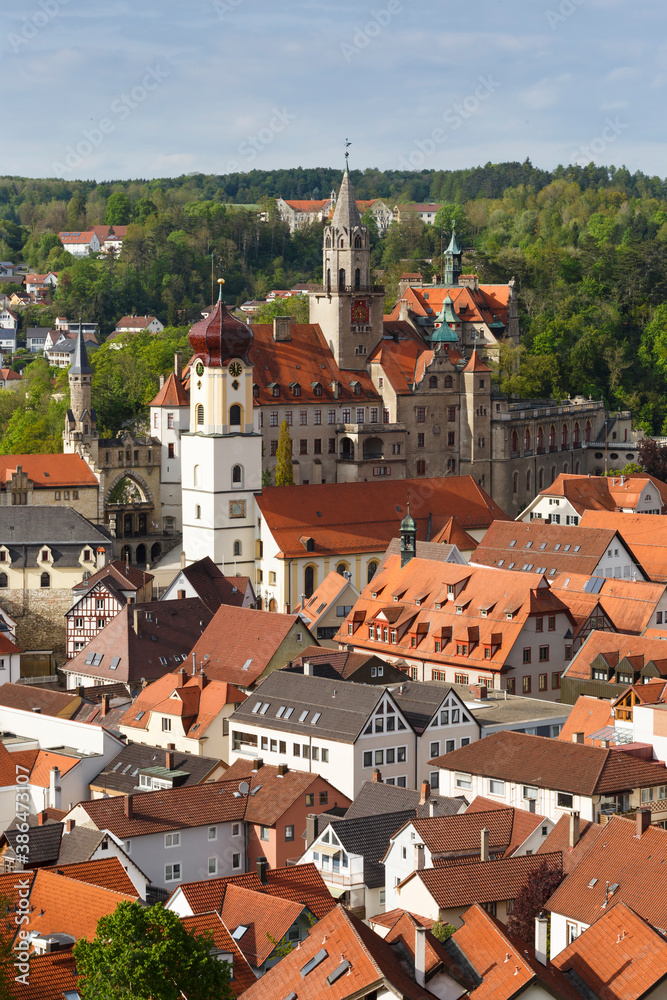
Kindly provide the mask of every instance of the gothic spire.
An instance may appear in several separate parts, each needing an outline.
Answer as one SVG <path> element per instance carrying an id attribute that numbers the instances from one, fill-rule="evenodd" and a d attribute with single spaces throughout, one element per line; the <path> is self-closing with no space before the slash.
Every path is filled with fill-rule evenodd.
<path id="1" fill-rule="evenodd" d="M 84 343 L 81 322 L 79 326 L 73 360 L 69 370 L 69 374 L 88 375 L 93 373 L 88 360 L 86 348 Z"/>
<path id="2" fill-rule="evenodd" d="M 335 229 L 344 229 L 350 232 L 354 229 L 362 225 L 349 172 L 347 169 L 344 173 L 342 182 L 332 221 L 332 227 Z"/>

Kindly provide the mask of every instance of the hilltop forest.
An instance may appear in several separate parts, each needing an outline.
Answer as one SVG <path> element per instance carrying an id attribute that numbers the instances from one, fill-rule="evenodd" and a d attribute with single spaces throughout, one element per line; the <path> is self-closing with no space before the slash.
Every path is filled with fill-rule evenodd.
<path id="1" fill-rule="evenodd" d="M 525 396 L 563 397 L 581 393 L 633 411 L 636 424 L 653 434 L 667 434 L 667 180 L 621 169 L 571 166 L 539 171 L 527 161 L 452 171 L 351 171 L 358 199 L 382 198 L 389 206 L 414 200 L 444 203 L 432 227 L 413 217 L 379 237 L 370 211 L 363 216 L 371 231 L 372 261 L 378 280 L 385 284 L 387 310 L 395 303 L 400 272 L 420 270 L 426 280 L 439 273 L 453 223 L 465 251 L 464 270 L 478 272 L 481 281 L 504 282 L 516 278 L 523 340 L 518 352 L 504 351 L 496 376 L 500 389 Z M 212 296 L 211 277 L 225 276 L 225 299 L 232 305 L 302 281 L 321 280 L 322 224 L 291 234 L 276 209 L 275 198 L 325 198 L 341 182 L 339 169 L 297 169 L 219 176 L 195 174 L 172 179 L 104 183 L 0 177 L 0 260 L 25 261 L 35 272 L 59 271 L 59 285 L 51 308 L 27 307 L 21 318 L 22 326 L 49 325 L 59 314 L 99 321 L 103 338 L 123 313 L 155 314 L 169 327 L 159 339 L 139 340 L 129 353 L 102 348 L 93 356 L 102 429 L 109 434 L 141 417 L 175 346 L 186 346 L 187 326 L 198 318 Z M 120 258 L 75 259 L 63 250 L 56 233 L 102 224 L 130 226 Z M 22 451 L 23 435 L 9 433 L 31 406 L 42 406 L 36 371 L 33 388 L 20 394 L 19 414 L 0 401 L 0 449 Z M 52 443 L 61 432 L 53 426 Z"/>

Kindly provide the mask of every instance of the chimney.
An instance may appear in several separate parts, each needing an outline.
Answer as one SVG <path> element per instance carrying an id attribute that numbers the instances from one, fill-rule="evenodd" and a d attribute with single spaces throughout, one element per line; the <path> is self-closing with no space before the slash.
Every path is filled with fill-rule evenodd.
<path id="1" fill-rule="evenodd" d="M 313 664 L 309 661 L 305 661 L 303 664 L 303 676 L 313 676 Z"/>
<path id="2" fill-rule="evenodd" d="M 579 841 L 580 835 L 580 812 L 575 811 L 570 814 L 569 825 L 569 845 L 571 849 L 574 848 Z"/>
<path id="3" fill-rule="evenodd" d="M 273 320 L 273 339 L 277 342 L 291 341 L 290 329 L 290 325 L 293 321 L 293 317 L 285 316 L 275 316 Z"/>
<path id="4" fill-rule="evenodd" d="M 47 818 L 47 814 L 45 810 L 42 811 L 37 814 L 37 820 L 39 827 L 45 824 Z"/>
<path id="5" fill-rule="evenodd" d="M 262 758 L 258 758 L 252 763 L 254 764 L 253 769 L 254 771 L 258 771 L 263 767 L 264 763 L 263 759 Z"/>
<path id="6" fill-rule="evenodd" d="M 186 683 L 186 672 L 184 667 L 182 667 L 176 672 L 179 676 L 178 682 L 180 686 L 184 686 Z"/>
<path id="7" fill-rule="evenodd" d="M 278 765 L 278 776 L 284 777 L 287 773 L 288 769 L 288 767 L 286 763 L 282 763 Z"/>
<path id="8" fill-rule="evenodd" d="M 542 965 L 546 966 L 548 961 L 547 956 L 548 919 L 541 913 L 535 917 L 535 957 Z"/>
<path id="9" fill-rule="evenodd" d="M 372 776 L 372 780 L 373 782 L 382 783 L 382 780 L 381 773 L 377 768 L 373 770 Z"/>
<path id="10" fill-rule="evenodd" d="M 425 988 L 426 976 L 426 928 L 421 926 L 415 926 L 415 978 L 416 982 L 420 987 Z"/>
<path id="11" fill-rule="evenodd" d="M 98 569 L 103 568 L 106 564 L 106 549 L 102 546 L 97 547 L 97 556 L 96 565 Z"/>
<path id="12" fill-rule="evenodd" d="M 161 390 L 164 386 L 164 384 L 165 380 L 164 375 L 160 375 L 159 378 L 159 387 Z"/>
<path id="13" fill-rule="evenodd" d="M 427 781 L 423 781 L 421 785 L 420 797 L 419 804 L 424 805 L 427 801 L 430 795 L 431 788 L 430 787 L 430 783 Z"/>
<path id="14" fill-rule="evenodd" d="M 77 695 L 81 698 L 85 697 L 84 696 L 85 689 L 83 685 L 78 685 L 76 691 L 77 691 Z"/>
<path id="15" fill-rule="evenodd" d="M 415 844 L 415 870 L 423 870 L 425 865 L 425 848 L 423 844 Z"/>
<path id="16" fill-rule="evenodd" d="M 317 816 L 314 814 L 309 814 L 306 819 L 305 844 L 307 849 L 316 838 L 317 834 Z"/>
<path id="17" fill-rule="evenodd" d="M 138 638 L 141 634 L 141 629 L 139 615 L 139 610 L 136 605 L 132 607 L 133 621 L 133 626 L 135 633 Z"/>
<path id="18" fill-rule="evenodd" d="M 257 873 L 261 883 L 265 886 L 268 882 L 267 874 L 268 866 L 268 861 L 265 856 L 257 857 Z"/>
<path id="19" fill-rule="evenodd" d="M 435 799 L 430 799 L 428 803 L 428 813 L 431 818 L 436 816 L 437 805 Z"/>
<path id="20" fill-rule="evenodd" d="M 637 838 L 641 838 L 651 824 L 651 813 L 649 809 L 641 808 L 636 811 L 636 834 Z"/>
<path id="21" fill-rule="evenodd" d="M 165 756 L 165 765 L 166 769 L 170 771 L 174 770 L 174 751 L 171 749 L 167 749 Z"/>
<path id="22" fill-rule="evenodd" d="M 65 833 L 68 834 L 72 832 L 76 825 L 76 821 L 72 819 L 67 819 L 65 825 Z"/>
<path id="23" fill-rule="evenodd" d="M 182 352 L 175 352 L 174 357 L 174 373 L 177 379 L 180 381 L 182 377 Z"/>
<path id="24" fill-rule="evenodd" d="M 57 767 L 53 767 L 50 772 L 49 791 L 49 804 L 51 808 L 61 809 L 61 792 L 60 779 L 61 775 L 60 771 Z"/>
<path id="25" fill-rule="evenodd" d="M 577 743 L 584 744 L 584 732 L 572 732 L 572 742 Z"/>
<path id="26" fill-rule="evenodd" d="M 103 718 L 107 715 L 109 711 L 110 699 L 110 694 L 102 694 L 101 698 L 102 706 L 101 714 Z"/>
<path id="27" fill-rule="evenodd" d="M 124 814 L 126 818 L 131 819 L 134 817 L 133 806 L 133 794 L 129 794 L 125 797 L 124 806 Z"/>
<path id="28" fill-rule="evenodd" d="M 480 857 L 483 862 L 489 861 L 490 856 L 489 853 L 489 830 L 486 828 L 482 828 L 480 832 Z"/>

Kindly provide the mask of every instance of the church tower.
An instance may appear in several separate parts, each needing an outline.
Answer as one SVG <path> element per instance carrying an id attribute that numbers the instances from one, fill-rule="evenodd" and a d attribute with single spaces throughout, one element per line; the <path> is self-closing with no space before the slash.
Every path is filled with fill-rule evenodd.
<path id="1" fill-rule="evenodd" d="M 189 431 L 183 434 L 181 447 L 183 546 L 187 565 L 208 555 L 225 574 L 250 576 L 254 583 L 255 537 L 256 514 L 254 496 L 261 491 L 262 437 L 253 430 L 253 368 L 248 355 L 254 339 L 252 331 L 229 313 L 222 299 L 221 280 L 219 300 L 210 315 L 193 326 L 188 337 L 193 350 L 190 373 L 190 412 Z"/>
<path id="2" fill-rule="evenodd" d="M 455 228 L 453 225 L 451 240 L 445 252 L 445 261 L 444 284 L 447 286 L 455 286 L 459 284 L 459 278 L 462 271 L 462 250 L 457 241 L 455 232 Z"/>
<path id="3" fill-rule="evenodd" d="M 370 246 L 368 228 L 362 225 L 349 173 L 346 166 L 331 225 L 325 228 L 323 251 L 323 286 L 310 294 L 310 322 L 319 325 L 339 367 L 351 370 L 365 370 L 367 358 L 382 336 L 382 309 L 384 289 L 370 284 Z"/>
<path id="4" fill-rule="evenodd" d="M 98 460 L 98 435 L 96 425 L 96 415 L 91 405 L 91 392 L 93 371 L 89 363 L 81 329 L 79 329 L 72 363 L 69 370 L 70 405 L 65 418 L 65 429 L 63 435 L 63 452 L 68 453 L 75 453 L 88 456 L 94 464 Z"/>

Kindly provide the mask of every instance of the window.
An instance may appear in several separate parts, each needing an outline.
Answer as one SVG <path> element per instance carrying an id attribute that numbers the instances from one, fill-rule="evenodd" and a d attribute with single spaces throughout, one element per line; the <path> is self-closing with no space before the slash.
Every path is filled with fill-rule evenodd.
<path id="1" fill-rule="evenodd" d="M 175 456 L 175 447 L 173 443 L 169 443 L 168 446 L 168 458 L 172 460 Z"/>
<path id="2" fill-rule="evenodd" d="M 213 875 L 217 874 L 217 857 L 208 857 L 208 874 Z"/>
<path id="3" fill-rule="evenodd" d="M 328 441 L 328 454 L 336 454 L 336 439 L 331 437 Z"/>
<path id="4" fill-rule="evenodd" d="M 417 447 L 422 449 L 425 445 L 425 437 L 424 433 L 418 433 L 417 438 Z"/>
<path id="5" fill-rule="evenodd" d="M 294 841 L 294 825 L 285 825 L 285 841 Z"/>
<path id="6" fill-rule="evenodd" d="M 336 423 L 336 413 L 335 409 L 329 409 L 328 412 L 328 425 L 332 425 Z"/>
<path id="7" fill-rule="evenodd" d="M 162 732 L 171 732 L 171 719 L 167 717 L 162 717 Z"/>
<path id="8" fill-rule="evenodd" d="M 270 414 L 270 423 L 269 421 L 270 426 L 278 426 L 278 412 L 273 410 Z"/>
<path id="9" fill-rule="evenodd" d="M 439 756 L 440 752 L 440 741 L 430 742 L 430 757 L 435 757 Z"/>
<path id="10" fill-rule="evenodd" d="M 468 790 L 472 789 L 472 776 L 469 774 L 459 773 L 455 773 L 455 784 L 457 788 L 468 789 Z"/>
<path id="11" fill-rule="evenodd" d="M 306 807 L 314 807 L 314 793 L 306 793 L 305 798 L 305 803 Z"/>
<path id="12" fill-rule="evenodd" d="M 557 803 L 558 807 L 568 809 L 573 809 L 573 795 L 567 793 L 557 792 Z"/>
<path id="13" fill-rule="evenodd" d="M 578 936 L 578 929 L 576 923 L 572 923 L 568 921 L 566 925 L 567 945 L 571 944 Z M 587 434 L 590 428 L 587 427 Z"/>
<path id="14" fill-rule="evenodd" d="M 531 663 L 532 652 L 530 648 L 523 648 L 523 663 L 526 664 Z"/>
<path id="15" fill-rule="evenodd" d="M 319 796 L 319 805 L 326 805 L 328 802 L 328 791 L 320 791 Z"/>
<path id="16" fill-rule="evenodd" d="M 425 460 L 421 459 L 416 462 L 416 476 L 422 476 L 426 474 L 426 464 Z"/>
<path id="17" fill-rule="evenodd" d="M 198 404 L 196 408 L 196 423 L 199 427 L 204 425 L 204 408 L 203 404 Z"/>
<path id="18" fill-rule="evenodd" d="M 303 410 L 299 412 L 299 424 L 302 426 L 307 425 L 308 421 L 307 420 L 307 410 Z"/>
<path id="19" fill-rule="evenodd" d="M 547 691 L 547 674 L 542 672 L 539 676 L 539 680 L 538 685 L 540 691 Z"/>
<path id="20" fill-rule="evenodd" d="M 417 407 L 415 411 L 416 415 L 416 423 L 424 423 L 426 419 L 426 407 Z"/>
<path id="21" fill-rule="evenodd" d="M 535 619 L 536 632 L 542 632 L 543 630 L 543 617 L 539 617 Z"/>
<path id="22" fill-rule="evenodd" d="M 308 444 L 307 439 L 300 439 L 299 445 L 300 443 L 299 454 L 302 455 L 308 455 Z"/>
<path id="23" fill-rule="evenodd" d="M 180 863 L 165 865 L 165 881 L 167 882 L 181 880 L 181 867 Z"/>
<path id="24" fill-rule="evenodd" d="M 273 457 L 277 455 L 278 440 L 271 440 L 270 443 L 270 455 Z"/>
<path id="25" fill-rule="evenodd" d="M 269 841 L 269 827 L 265 825 L 260 825 L 260 840 L 265 842 Z"/>
<path id="26" fill-rule="evenodd" d="M 552 690 L 556 690 L 560 688 L 560 680 L 561 676 L 560 672 L 557 671 L 552 673 Z"/>
<path id="27" fill-rule="evenodd" d="M 448 433 L 448 446 L 450 447 L 454 447 L 455 445 L 455 432 L 451 431 L 449 432 Z"/>
<path id="28" fill-rule="evenodd" d="M 217 827 L 213 826 L 208 828 L 208 841 L 215 841 L 217 838 Z M 238 828 L 238 823 L 234 825 Z"/>
<path id="29" fill-rule="evenodd" d="M 451 406 L 453 407 L 448 407 L 447 411 L 448 415 L 448 422 L 456 422 L 456 406 Z"/>
<path id="30" fill-rule="evenodd" d="M 524 694 L 528 694 L 531 693 L 532 687 L 532 678 L 528 675 L 524 675 L 522 683 L 522 689 Z"/>
<path id="31" fill-rule="evenodd" d="M 173 847 L 180 846 L 180 832 L 173 832 L 165 834 L 164 842 L 165 848 L 169 848 Z"/>
<path id="32" fill-rule="evenodd" d="M 556 617 L 557 616 L 553 615 L 548 617 L 548 631 L 555 631 L 556 627 Z"/>
<path id="33" fill-rule="evenodd" d="M 507 694 L 515 694 L 516 688 L 516 678 L 507 678 Z"/>
<path id="34" fill-rule="evenodd" d="M 41 588 L 45 589 L 50 587 L 50 574 L 47 572 L 43 572 L 40 577 L 40 584 Z"/>
<path id="35" fill-rule="evenodd" d="M 293 414 L 291 410 L 286 410 L 285 413 L 285 422 L 286 422 L 288 426 L 292 426 L 292 422 Z"/>
<path id="36" fill-rule="evenodd" d="M 549 645 L 539 646 L 539 662 L 549 662 Z"/>
<path id="37" fill-rule="evenodd" d="M 319 426 L 322 422 L 322 411 L 320 410 L 315 410 L 314 413 L 314 424 Z"/>
<path id="38" fill-rule="evenodd" d="M 489 793 L 495 795 L 505 795 L 505 782 L 501 780 L 493 779 L 489 779 Z"/>

